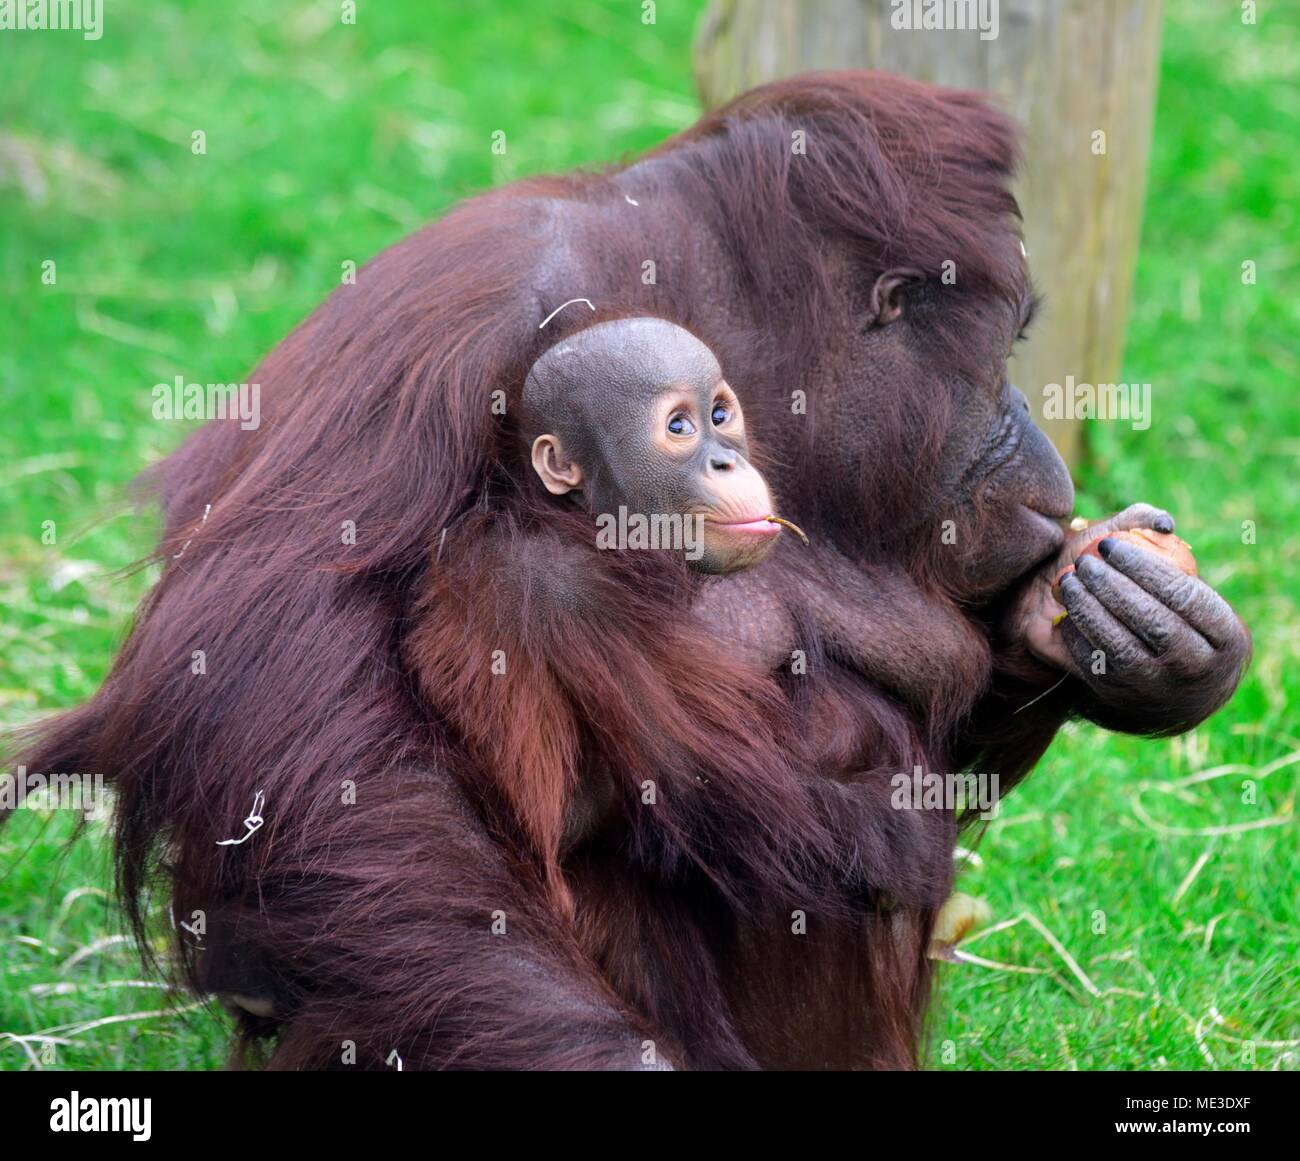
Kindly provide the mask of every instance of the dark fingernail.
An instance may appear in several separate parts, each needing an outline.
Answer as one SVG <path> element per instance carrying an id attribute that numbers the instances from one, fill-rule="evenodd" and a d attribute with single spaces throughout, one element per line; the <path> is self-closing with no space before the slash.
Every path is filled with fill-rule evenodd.
<path id="1" fill-rule="evenodd" d="M 1155 531 L 1163 533 L 1172 533 L 1174 529 L 1174 522 L 1171 516 L 1166 513 L 1161 513 L 1153 519 L 1152 526 Z"/>
<path id="2" fill-rule="evenodd" d="M 1075 587 L 1081 587 L 1081 583 L 1078 578 L 1075 572 L 1071 571 L 1060 579 L 1059 586 L 1060 590 L 1064 593 L 1072 592 Z"/>
<path id="3" fill-rule="evenodd" d="M 1098 552 L 1103 558 L 1108 559 L 1118 543 L 1113 537 L 1106 537 L 1101 540 L 1098 545 Z"/>

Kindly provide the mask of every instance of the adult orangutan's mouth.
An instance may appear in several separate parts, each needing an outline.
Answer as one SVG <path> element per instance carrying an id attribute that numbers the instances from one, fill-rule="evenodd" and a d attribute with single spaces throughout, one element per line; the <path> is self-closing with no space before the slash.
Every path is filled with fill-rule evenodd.
<path id="1" fill-rule="evenodd" d="M 1050 515 L 1022 503 L 1021 508 L 1035 528 L 1042 531 L 1044 543 L 1050 546 L 1035 563 L 1034 568 L 1059 553 L 1065 542 L 1066 532 L 1064 521 L 1069 518 Z"/>

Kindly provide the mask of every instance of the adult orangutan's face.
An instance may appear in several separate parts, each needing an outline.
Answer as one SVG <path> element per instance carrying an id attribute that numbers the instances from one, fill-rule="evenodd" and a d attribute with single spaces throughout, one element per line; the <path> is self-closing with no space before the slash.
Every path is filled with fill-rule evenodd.
<path id="1" fill-rule="evenodd" d="M 1008 382 L 1007 360 L 1033 309 L 1026 278 L 1024 293 L 1013 300 L 996 297 L 960 304 L 961 319 L 943 316 L 953 298 L 904 274 L 881 276 L 872 294 L 867 324 L 854 340 L 848 367 L 828 400 L 834 422 L 823 427 L 817 443 L 831 461 L 824 466 L 867 498 L 884 496 L 883 510 L 910 514 L 888 528 L 873 520 L 870 499 L 855 521 L 886 555 L 905 560 L 920 549 L 939 561 L 941 574 L 953 595 L 974 600 L 993 596 L 1059 550 L 1073 503 L 1073 486 L 1063 460 L 1032 419 L 1024 396 Z M 945 343 L 936 338 L 941 323 L 957 341 Z M 841 496 L 841 510 L 856 498 Z"/>

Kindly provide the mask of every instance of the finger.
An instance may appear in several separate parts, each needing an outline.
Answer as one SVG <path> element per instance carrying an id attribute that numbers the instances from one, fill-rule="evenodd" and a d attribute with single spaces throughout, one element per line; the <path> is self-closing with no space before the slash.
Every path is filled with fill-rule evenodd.
<path id="1" fill-rule="evenodd" d="M 1068 555 L 1072 558 L 1085 546 L 1110 533 L 1141 528 L 1151 528 L 1160 532 L 1173 532 L 1175 525 L 1173 518 L 1167 511 L 1144 503 L 1135 504 L 1108 518 L 1090 525 L 1081 531 L 1072 535 L 1067 542 Z"/>
<path id="2" fill-rule="evenodd" d="M 1074 572 L 1061 579 L 1060 591 L 1069 615 L 1064 623 L 1080 633 L 1095 649 L 1099 649 L 1118 666 L 1129 664 L 1150 664 L 1152 657 L 1145 645 L 1090 592 Z"/>
<path id="3" fill-rule="evenodd" d="M 1075 671 L 1095 688 L 1101 685 L 1110 684 L 1117 688 L 1123 688 L 1126 670 L 1114 661 L 1114 655 L 1089 640 L 1068 617 L 1061 625 L 1061 639 L 1066 650 L 1072 660 Z"/>
<path id="4" fill-rule="evenodd" d="M 1061 639 L 1076 669 L 1082 674 L 1095 673 L 1096 648 L 1067 618 L 1060 626 Z"/>
<path id="5" fill-rule="evenodd" d="M 1150 528 L 1160 532 L 1171 532 L 1175 529 L 1172 515 L 1165 510 L 1143 503 L 1130 506 L 1103 523 L 1111 526 L 1106 531 L 1132 530 L 1138 528 Z"/>
<path id="6" fill-rule="evenodd" d="M 1176 667 L 1195 671 L 1213 659 L 1215 649 L 1201 634 L 1178 615 L 1121 572 L 1093 556 L 1081 557 L 1075 570 L 1086 589 L 1156 655 L 1164 658 Z"/>
<path id="7" fill-rule="evenodd" d="M 1165 510 L 1145 503 L 1139 503 L 1128 507 L 1110 517 L 1091 526 L 1084 532 L 1091 539 L 1110 532 L 1146 528 L 1151 528 L 1163 532 L 1173 532 L 1174 522 L 1172 515 Z"/>
<path id="8" fill-rule="evenodd" d="M 1197 578 L 1190 576 L 1159 556 L 1118 539 L 1104 538 L 1097 548 L 1106 562 L 1127 576 L 1177 614 L 1216 648 L 1222 648 L 1239 635 L 1237 618 L 1228 603 L 1209 586 Z"/>

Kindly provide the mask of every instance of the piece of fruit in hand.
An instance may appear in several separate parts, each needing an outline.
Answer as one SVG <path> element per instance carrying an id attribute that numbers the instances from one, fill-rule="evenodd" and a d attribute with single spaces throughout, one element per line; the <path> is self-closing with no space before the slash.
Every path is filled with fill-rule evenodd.
<path id="1" fill-rule="evenodd" d="M 1193 576 L 1198 575 L 1197 565 L 1190 546 L 1173 533 L 1163 533 L 1147 528 L 1109 532 L 1098 536 L 1090 542 L 1077 554 L 1076 558 L 1088 555 L 1100 557 L 1098 546 L 1102 540 L 1108 537 L 1130 543 L 1141 549 L 1162 557 L 1186 574 Z M 1052 584 L 1052 597 L 1061 604 L 1060 581 L 1075 569 L 1073 564 L 1060 571 Z"/>

